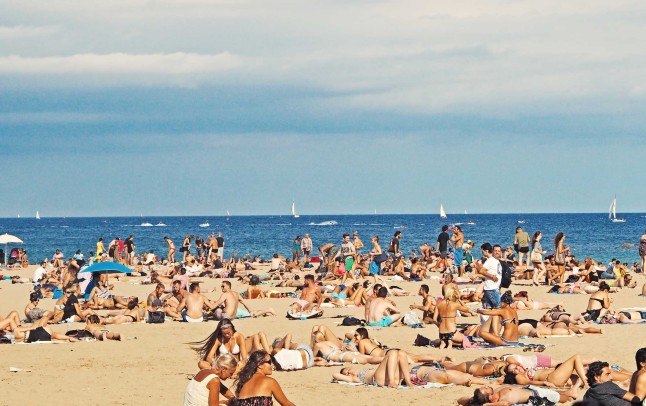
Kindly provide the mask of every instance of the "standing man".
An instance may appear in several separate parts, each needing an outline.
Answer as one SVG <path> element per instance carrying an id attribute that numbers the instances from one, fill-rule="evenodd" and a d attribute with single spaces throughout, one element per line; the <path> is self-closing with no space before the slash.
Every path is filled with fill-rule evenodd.
<path id="1" fill-rule="evenodd" d="M 354 244 L 350 240 L 350 235 L 346 232 L 343 236 L 343 240 L 341 244 L 341 248 L 339 252 L 335 255 L 335 259 L 341 255 L 344 262 L 346 271 L 349 272 L 354 264 L 354 259 L 356 252 Z"/>
<path id="2" fill-rule="evenodd" d="M 446 264 L 445 260 L 448 253 L 448 248 L 450 237 L 447 231 L 449 229 L 448 225 L 443 225 L 441 231 L 441 232 L 438 236 L 436 243 L 436 250 L 440 252 L 441 264 L 442 271 L 446 270 Z"/>
<path id="3" fill-rule="evenodd" d="M 530 252 L 529 246 L 530 242 L 530 238 L 527 232 L 523 231 L 520 226 L 516 228 L 516 232 L 513 243 L 514 247 L 518 253 L 518 264 L 521 265 L 523 264 L 523 256 L 526 255 L 526 269 L 529 269 L 531 264 L 529 251 Z"/>
<path id="4" fill-rule="evenodd" d="M 212 234 L 209 237 L 209 243 L 207 257 L 207 263 L 211 263 L 212 259 L 211 257 L 213 253 L 217 253 L 218 249 L 218 244 L 214 233 L 210 233 Z"/>
<path id="5" fill-rule="evenodd" d="M 134 237 L 132 234 L 125 240 L 126 252 L 126 265 L 130 266 L 133 262 L 134 254 L 135 256 L 135 250 Z"/>
<path id="6" fill-rule="evenodd" d="M 484 307 L 490 309 L 495 308 L 499 308 L 501 304 L 500 286 L 502 275 L 502 267 L 499 260 L 493 256 L 493 248 L 491 244 L 487 242 L 481 245 L 482 254 L 486 259 L 484 264 L 479 261 L 475 261 L 476 272 L 484 277 L 484 289 L 482 302 Z M 498 248 L 501 252 L 499 245 Z"/>
<path id="7" fill-rule="evenodd" d="M 401 256 L 400 245 L 400 239 L 402 235 L 402 231 L 396 231 L 388 247 L 388 252 L 392 254 L 394 258 Z"/>
<path id="8" fill-rule="evenodd" d="M 462 230 L 460 226 L 455 226 L 453 232 L 451 239 L 451 244 L 454 249 L 454 263 L 458 268 L 458 272 L 459 276 L 463 276 L 465 268 L 463 264 L 463 253 L 464 235 Z"/>
<path id="9" fill-rule="evenodd" d="M 310 252 L 311 252 L 313 247 L 313 243 L 308 233 L 305 233 L 304 237 L 301 241 L 301 248 L 303 252 L 304 261 L 304 265 L 306 268 L 309 262 L 309 258 Z"/>
<path id="10" fill-rule="evenodd" d="M 222 232 L 218 232 L 218 236 L 216 239 L 218 247 L 218 255 L 223 262 L 224 259 L 224 251 L 225 241 L 223 237 L 222 236 Z"/>

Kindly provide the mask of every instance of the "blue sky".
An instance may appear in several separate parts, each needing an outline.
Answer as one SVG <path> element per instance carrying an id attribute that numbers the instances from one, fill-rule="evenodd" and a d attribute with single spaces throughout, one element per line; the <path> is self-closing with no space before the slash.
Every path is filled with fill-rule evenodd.
<path id="1" fill-rule="evenodd" d="M 43 216 L 174 215 L 261 214 L 286 214 L 294 199 L 302 214 L 368 213 L 437 213 L 440 203 L 450 212 L 604 212 L 616 193 L 620 212 L 645 212 L 646 192 L 640 188 L 640 167 L 646 152 L 646 52 L 644 48 L 646 5 L 637 1 L 456 1 L 174 1 L 0 1 L 0 161 L 2 165 L 0 217 L 29 216 L 39 210 Z"/>

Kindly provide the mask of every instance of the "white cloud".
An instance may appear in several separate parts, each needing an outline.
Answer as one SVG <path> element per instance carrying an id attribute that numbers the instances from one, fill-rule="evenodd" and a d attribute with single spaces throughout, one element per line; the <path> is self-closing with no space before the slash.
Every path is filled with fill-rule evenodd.
<path id="1" fill-rule="evenodd" d="M 59 28 L 55 26 L 34 26 L 19 25 L 15 26 L 0 26 L 0 40 L 10 40 L 45 37 L 52 35 L 58 32 Z"/>
<path id="2" fill-rule="evenodd" d="M 203 55 L 187 53 L 155 54 L 146 54 L 138 55 L 123 53 L 99 54 L 80 54 L 68 56 L 42 57 L 26 57 L 15 55 L 0 57 L 0 73 L 7 74 L 35 74 L 39 75 L 60 74 L 77 74 L 81 75 L 90 74 L 125 74 L 182 75 L 214 73 L 236 68 L 240 65 L 240 58 L 224 51 L 224 53 L 212 55 Z"/>

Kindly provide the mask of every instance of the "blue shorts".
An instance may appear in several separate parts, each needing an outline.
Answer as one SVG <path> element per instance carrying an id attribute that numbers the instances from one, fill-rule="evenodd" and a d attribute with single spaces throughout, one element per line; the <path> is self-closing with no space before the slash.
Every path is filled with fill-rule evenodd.
<path id="1" fill-rule="evenodd" d="M 483 295 L 482 302 L 485 308 L 499 308 L 501 305 L 501 298 L 499 290 L 484 290 Z"/>
<path id="2" fill-rule="evenodd" d="M 366 325 L 370 326 L 387 327 L 391 325 L 393 322 L 393 320 L 391 316 L 387 316 L 376 322 L 371 322 Z"/>
<path id="3" fill-rule="evenodd" d="M 380 268 L 379 264 L 376 263 L 378 262 L 372 261 L 369 266 L 369 271 L 371 275 L 378 275 L 380 272 Z"/>
<path id="4" fill-rule="evenodd" d="M 616 279 L 614 272 L 603 272 L 600 276 L 599 278 L 602 279 Z"/>
<path id="5" fill-rule="evenodd" d="M 251 317 L 250 313 L 245 309 L 240 307 L 238 307 L 237 312 L 235 318 L 247 318 Z"/>
<path id="6" fill-rule="evenodd" d="M 343 300 L 343 299 L 347 299 L 347 294 L 344 292 L 340 292 L 342 293 L 332 293 L 331 296 L 332 297 L 336 299 Z"/>
<path id="7" fill-rule="evenodd" d="M 454 262 L 457 267 L 458 267 L 462 266 L 463 256 L 463 252 L 462 248 L 457 248 L 459 249 L 455 249 L 453 253 L 454 255 Z"/>

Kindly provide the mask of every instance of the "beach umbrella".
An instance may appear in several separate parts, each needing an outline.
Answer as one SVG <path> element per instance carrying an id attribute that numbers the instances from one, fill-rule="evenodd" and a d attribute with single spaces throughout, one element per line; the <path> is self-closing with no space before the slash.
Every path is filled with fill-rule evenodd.
<path id="1" fill-rule="evenodd" d="M 2 235 L 0 235 L 0 244 L 5 244 L 5 264 L 7 264 L 8 258 L 8 244 L 22 244 L 23 242 L 21 239 L 15 236 L 6 233 Z"/>
<path id="2" fill-rule="evenodd" d="M 91 272 L 112 273 L 131 273 L 132 269 L 128 268 L 128 267 L 117 262 L 97 262 L 92 265 L 84 268 L 79 273 Z"/>

